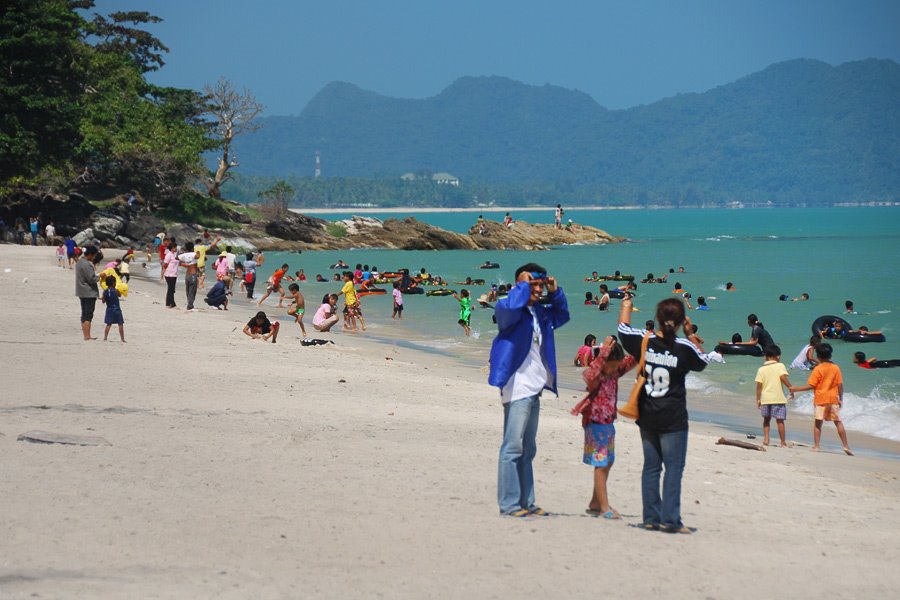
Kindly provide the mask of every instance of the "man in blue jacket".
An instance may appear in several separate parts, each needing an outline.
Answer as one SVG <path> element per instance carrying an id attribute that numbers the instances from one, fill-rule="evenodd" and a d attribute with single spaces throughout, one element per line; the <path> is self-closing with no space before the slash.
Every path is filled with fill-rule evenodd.
<path id="1" fill-rule="evenodd" d="M 529 263 L 518 268 L 515 274 L 516 285 L 495 306 L 495 316 L 499 331 L 491 347 L 489 384 L 500 388 L 504 411 L 504 434 L 499 456 L 498 485 L 498 503 L 502 515 L 517 517 L 548 514 L 534 503 L 534 484 L 532 464 L 536 451 L 536 438 L 540 407 L 540 395 L 545 388 L 557 394 L 554 330 L 570 320 L 564 292 L 542 266 Z M 541 300 L 545 287 L 547 292 L 546 302 Z"/>

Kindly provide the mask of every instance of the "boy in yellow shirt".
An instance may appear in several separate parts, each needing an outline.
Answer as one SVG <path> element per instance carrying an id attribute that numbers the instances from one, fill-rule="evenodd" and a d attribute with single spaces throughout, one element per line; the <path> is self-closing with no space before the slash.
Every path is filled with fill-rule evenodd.
<path id="1" fill-rule="evenodd" d="M 348 270 L 343 273 L 344 284 L 339 294 L 345 295 L 345 307 L 344 311 L 345 317 L 344 329 L 349 329 L 351 325 L 353 331 L 357 331 L 357 320 L 358 318 L 362 331 L 366 330 L 365 324 L 358 298 L 354 285 L 354 274 Z"/>
<path id="2" fill-rule="evenodd" d="M 820 447 L 821 430 L 823 421 L 828 420 L 834 422 L 845 453 L 852 456 L 843 424 L 840 419 L 840 411 L 843 399 L 843 386 L 841 369 L 831 361 L 833 349 L 829 343 L 823 343 L 816 347 L 816 353 L 819 363 L 812 372 L 805 386 L 790 387 L 791 392 L 814 390 L 815 419 L 814 432 L 814 451 L 818 451 Z"/>
<path id="3" fill-rule="evenodd" d="M 756 384 L 756 405 L 760 409 L 763 419 L 764 446 L 768 446 L 770 438 L 770 424 L 771 418 L 775 418 L 780 439 L 780 447 L 787 447 L 785 429 L 786 411 L 786 399 L 782 389 L 782 385 L 790 391 L 791 387 L 786 368 L 780 361 L 781 350 L 777 345 L 770 345 L 765 350 L 765 362 L 758 370 L 755 378 Z M 793 391 L 789 395 L 793 400 Z"/>

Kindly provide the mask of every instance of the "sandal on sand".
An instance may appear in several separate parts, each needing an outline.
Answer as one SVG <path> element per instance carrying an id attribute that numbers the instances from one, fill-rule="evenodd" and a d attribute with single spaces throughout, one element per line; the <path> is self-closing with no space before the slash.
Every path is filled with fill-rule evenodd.
<path id="1" fill-rule="evenodd" d="M 665 533 L 676 534 L 692 534 L 696 529 L 684 526 L 680 527 L 660 526 L 659 530 Z"/>
<path id="2" fill-rule="evenodd" d="M 596 517 L 601 517 L 605 519 L 612 520 L 621 519 L 621 516 L 616 511 L 612 509 L 608 511 L 604 511 L 588 507 L 585 512 L 589 515 Z"/>
<path id="3" fill-rule="evenodd" d="M 526 509 L 520 509 L 507 513 L 505 513 L 501 516 L 521 518 L 529 516 L 531 513 Z"/>
<path id="4" fill-rule="evenodd" d="M 649 531 L 660 531 L 660 525 L 652 523 L 640 523 L 638 524 L 634 524 L 630 526 Z"/>
<path id="5" fill-rule="evenodd" d="M 539 507 L 533 507 L 528 511 L 530 515 L 537 516 L 550 516 L 550 513 Z"/>

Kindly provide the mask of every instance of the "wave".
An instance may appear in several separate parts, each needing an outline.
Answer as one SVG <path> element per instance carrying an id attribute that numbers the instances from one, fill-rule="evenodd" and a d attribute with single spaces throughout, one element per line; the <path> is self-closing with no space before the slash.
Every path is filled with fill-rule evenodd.
<path id="1" fill-rule="evenodd" d="M 900 383 L 887 383 L 875 387 L 870 395 L 866 397 L 845 392 L 843 406 L 841 410 L 841 418 L 848 429 L 891 440 L 900 441 Z M 791 408 L 800 414 L 812 416 L 814 412 L 813 394 L 809 392 L 796 396 Z"/>

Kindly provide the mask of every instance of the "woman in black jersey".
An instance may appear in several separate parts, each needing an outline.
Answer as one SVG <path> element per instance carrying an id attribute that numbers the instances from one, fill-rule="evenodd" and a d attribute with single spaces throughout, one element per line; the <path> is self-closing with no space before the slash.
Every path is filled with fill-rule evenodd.
<path id="1" fill-rule="evenodd" d="M 686 315 L 682 300 L 675 298 L 664 299 L 657 306 L 656 315 L 657 331 L 653 333 L 641 328 L 632 328 L 630 324 L 632 307 L 631 298 L 624 298 L 621 305 L 618 330 L 623 348 L 639 360 L 644 336 L 649 335 L 646 354 L 644 372 L 647 379 L 638 401 L 639 415 L 637 422 L 640 429 L 644 458 L 642 475 L 643 527 L 649 530 L 660 530 L 671 533 L 691 533 L 690 529 L 683 525 L 680 512 L 681 480 L 686 458 L 688 435 L 688 414 L 686 406 L 685 375 L 691 371 L 702 371 L 709 361 L 688 339 L 676 337 L 676 331 L 682 327 L 686 336 L 692 332 L 690 319 Z M 662 496 L 660 492 L 660 477 L 662 473 Z"/>

